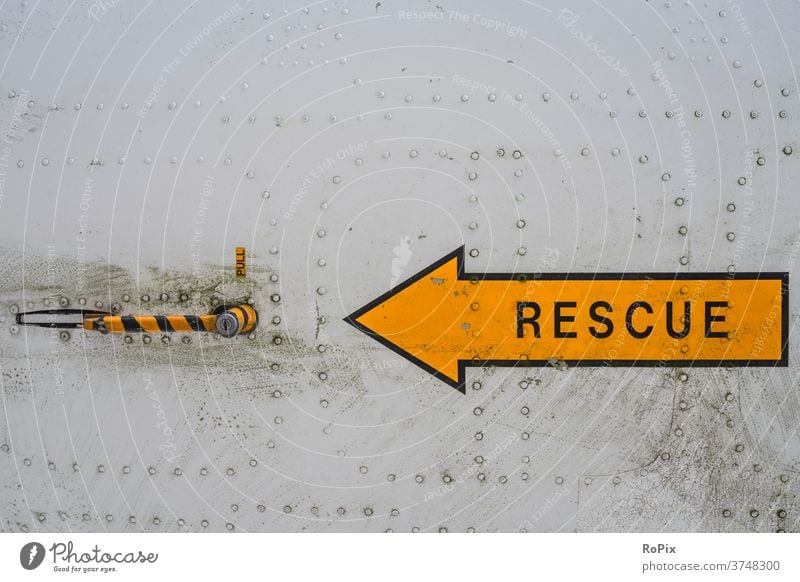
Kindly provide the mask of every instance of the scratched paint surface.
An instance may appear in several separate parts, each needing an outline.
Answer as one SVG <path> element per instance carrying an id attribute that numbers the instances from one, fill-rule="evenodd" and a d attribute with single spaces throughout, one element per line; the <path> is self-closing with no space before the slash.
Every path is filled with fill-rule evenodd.
<path id="1" fill-rule="evenodd" d="M 95 2 L 5 4 L 0 10 L 0 525 L 1 531 L 800 531 L 800 402 L 795 334 L 799 211 L 794 190 L 800 176 L 800 107 L 793 58 L 800 50 L 800 15 L 795 4 L 639 2 L 620 12 L 609 2 L 460 2 L 457 7 L 407 3 Z M 462 244 L 468 273 L 788 272 L 788 367 L 614 367 L 468 368 L 463 395 L 342 320 Z M 67 306 L 118 307 L 123 314 L 206 313 L 224 301 L 251 299 L 261 318 L 256 334 L 223 340 L 214 335 L 57 333 L 14 325 L 14 312 Z M 246 276 L 237 276 L 237 247 L 246 248 Z M 765 310 L 772 290 L 753 298 Z M 769 314 L 747 312 L 757 327 Z"/>
<path id="2" fill-rule="evenodd" d="M 416 363 L 420 363 L 464 391 L 464 378 L 460 363 L 477 361 L 497 365 L 551 364 L 553 359 L 568 365 L 734 365 L 738 366 L 783 365 L 785 324 L 782 317 L 787 297 L 783 275 L 738 274 L 738 280 L 725 273 L 692 275 L 687 279 L 675 279 L 676 274 L 669 274 L 669 279 L 654 279 L 652 274 L 550 274 L 547 279 L 538 274 L 469 274 L 458 268 L 464 252 L 460 248 L 348 318 L 354 325 Z"/>

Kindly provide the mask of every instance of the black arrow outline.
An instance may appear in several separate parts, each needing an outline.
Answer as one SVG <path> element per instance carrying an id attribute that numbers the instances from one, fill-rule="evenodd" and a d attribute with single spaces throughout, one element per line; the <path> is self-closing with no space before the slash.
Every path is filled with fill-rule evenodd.
<path id="1" fill-rule="evenodd" d="M 467 367 L 543 367 L 550 364 L 550 360 L 486 360 L 458 359 L 458 380 L 454 380 L 357 321 L 359 317 L 373 309 L 455 258 L 457 262 L 457 281 L 525 281 L 529 279 L 547 281 L 586 280 L 720 280 L 725 279 L 756 280 L 780 280 L 782 297 L 781 308 L 781 358 L 777 360 L 627 360 L 564 360 L 569 367 L 646 367 L 667 364 L 695 367 L 717 367 L 721 366 L 740 367 L 788 367 L 789 301 L 789 272 L 755 272 L 729 273 L 725 272 L 679 273 L 611 273 L 607 272 L 589 273 L 468 273 L 464 271 L 464 246 L 462 245 L 343 319 L 343 320 L 404 358 L 462 393 L 466 394 L 465 372 Z"/>

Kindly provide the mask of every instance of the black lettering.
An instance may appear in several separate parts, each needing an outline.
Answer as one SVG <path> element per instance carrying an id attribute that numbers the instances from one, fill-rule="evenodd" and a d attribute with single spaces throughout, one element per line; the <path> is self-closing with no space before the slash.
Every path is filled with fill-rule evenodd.
<path id="1" fill-rule="evenodd" d="M 599 331 L 594 326 L 590 326 L 589 329 L 591 335 L 597 338 L 602 339 L 609 337 L 613 332 L 613 322 L 608 318 L 597 313 L 597 308 L 602 308 L 608 313 L 612 312 L 613 310 L 610 304 L 604 301 L 596 301 L 590 307 L 590 315 L 591 319 L 606 326 L 605 331 Z"/>
<path id="2" fill-rule="evenodd" d="M 705 337 L 710 338 L 728 338 L 728 333 L 724 331 L 712 331 L 711 327 L 713 323 L 718 322 L 723 324 L 726 320 L 726 316 L 722 315 L 712 314 L 712 309 L 721 308 L 727 308 L 728 306 L 727 302 L 723 301 L 709 301 L 705 303 Z"/>
<path id="3" fill-rule="evenodd" d="M 537 320 L 541 313 L 541 307 L 535 302 L 525 301 L 527 302 L 517 302 L 517 338 L 524 338 L 524 331 L 523 326 L 526 324 L 531 325 L 533 329 L 535 338 L 540 338 L 540 326 Z M 524 317 L 524 309 L 533 309 L 533 315 L 529 317 Z"/>
<path id="4" fill-rule="evenodd" d="M 626 313 L 626 327 L 631 336 L 637 339 L 643 339 L 649 336 L 653 330 L 653 326 L 648 326 L 641 332 L 637 331 L 633 326 L 632 321 L 634 311 L 639 308 L 644 309 L 649 314 L 653 314 L 653 309 L 649 303 L 641 301 L 637 301 L 630 305 Z"/>
<path id="5" fill-rule="evenodd" d="M 554 303 L 554 338 L 577 338 L 577 332 L 565 332 L 561 330 L 561 326 L 562 322 L 566 323 L 575 322 L 575 315 L 562 315 L 561 310 L 563 308 L 573 308 L 577 307 L 577 302 L 557 302 Z"/>
<path id="6" fill-rule="evenodd" d="M 684 338 L 689 334 L 691 325 L 691 305 L 689 301 L 684 302 L 684 314 L 681 319 L 684 323 L 683 328 L 680 332 L 676 332 L 673 327 L 673 303 L 668 300 L 666 307 L 667 329 L 668 334 L 675 339 L 680 339 Z"/>

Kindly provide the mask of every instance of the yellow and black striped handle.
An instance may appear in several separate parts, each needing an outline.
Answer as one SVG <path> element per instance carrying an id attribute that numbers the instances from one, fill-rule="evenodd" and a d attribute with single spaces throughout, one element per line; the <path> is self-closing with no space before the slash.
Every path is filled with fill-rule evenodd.
<path id="1" fill-rule="evenodd" d="M 138 332 L 149 333 L 172 332 L 203 332 L 216 333 L 228 337 L 252 331 L 257 325 L 257 315 L 253 307 L 247 304 L 239 304 L 225 307 L 210 314 L 199 315 L 106 315 L 85 317 L 83 321 L 83 329 L 90 331 L 98 331 L 102 333 L 133 333 Z"/>

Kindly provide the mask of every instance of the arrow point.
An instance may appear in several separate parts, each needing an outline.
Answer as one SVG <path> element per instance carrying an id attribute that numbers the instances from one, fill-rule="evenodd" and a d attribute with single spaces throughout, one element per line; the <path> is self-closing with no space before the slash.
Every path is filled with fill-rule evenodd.
<path id="1" fill-rule="evenodd" d="M 453 289 L 463 274 L 464 246 L 461 246 L 343 319 L 367 335 L 465 395 L 464 367 L 460 359 L 460 346 L 448 342 L 445 336 L 454 323 L 453 313 L 463 309 L 452 301 Z"/>

